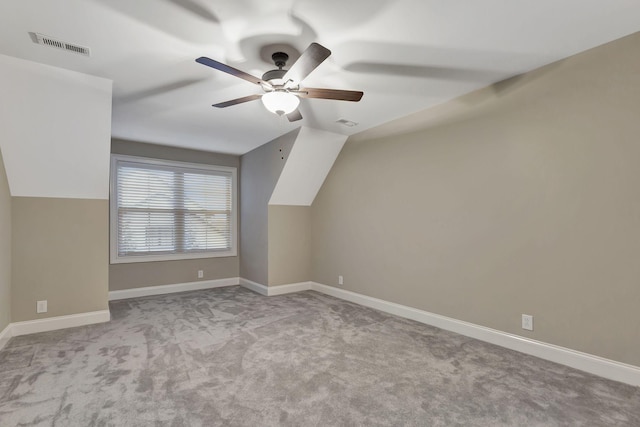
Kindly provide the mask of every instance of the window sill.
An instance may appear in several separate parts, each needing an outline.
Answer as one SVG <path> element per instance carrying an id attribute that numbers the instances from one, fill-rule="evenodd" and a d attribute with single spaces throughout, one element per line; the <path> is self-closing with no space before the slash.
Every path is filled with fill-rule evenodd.
<path id="1" fill-rule="evenodd" d="M 145 262 L 170 261 L 211 258 L 232 257 L 237 257 L 237 251 L 231 251 L 208 253 L 180 254 L 158 255 L 146 255 L 122 257 L 112 256 L 110 260 L 110 264 L 142 263 Z"/>

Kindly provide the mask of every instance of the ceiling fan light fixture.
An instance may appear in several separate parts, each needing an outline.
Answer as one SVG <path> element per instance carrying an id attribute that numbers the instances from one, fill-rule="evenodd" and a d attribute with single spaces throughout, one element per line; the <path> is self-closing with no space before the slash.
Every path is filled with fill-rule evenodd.
<path id="1" fill-rule="evenodd" d="M 330 56 L 331 51 L 317 43 L 311 43 L 307 48 L 287 70 L 283 68 L 290 56 L 282 50 L 277 51 L 270 56 L 277 68 L 265 72 L 261 79 L 253 75 L 207 57 L 198 57 L 196 62 L 263 87 L 264 95 L 256 94 L 238 98 L 211 105 L 217 108 L 224 108 L 259 99 L 269 111 L 281 116 L 285 115 L 290 122 L 295 122 L 303 119 L 298 107 L 300 103 L 300 98 L 313 98 L 357 102 L 362 98 L 364 92 L 356 91 L 318 88 L 300 87 L 300 83 L 325 60 Z"/>
<path id="2" fill-rule="evenodd" d="M 262 97 L 262 101 L 267 110 L 280 116 L 289 114 L 297 109 L 300 102 L 300 99 L 295 95 L 289 92 L 283 91 L 274 91 L 266 93 Z"/>

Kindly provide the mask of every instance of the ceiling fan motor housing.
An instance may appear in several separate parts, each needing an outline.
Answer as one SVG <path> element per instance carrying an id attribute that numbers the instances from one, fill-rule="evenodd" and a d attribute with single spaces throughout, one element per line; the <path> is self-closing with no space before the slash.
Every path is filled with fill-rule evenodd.
<path id="1" fill-rule="evenodd" d="M 279 68 L 283 68 L 288 60 L 289 59 L 289 55 L 283 52 L 276 52 L 272 54 L 272 59 L 277 67 Z"/>
<path id="2" fill-rule="evenodd" d="M 273 84 L 281 84 L 284 82 L 280 82 L 286 73 L 288 71 L 283 69 L 286 64 L 287 60 L 289 59 L 289 55 L 283 52 L 276 52 L 272 54 L 272 59 L 274 63 L 279 69 L 270 70 L 263 74 L 262 80 L 267 81 Z"/>
<path id="3" fill-rule="evenodd" d="M 287 71 L 288 70 L 280 69 L 276 69 L 265 72 L 262 77 L 262 80 L 270 82 L 273 80 L 282 80 Z"/>

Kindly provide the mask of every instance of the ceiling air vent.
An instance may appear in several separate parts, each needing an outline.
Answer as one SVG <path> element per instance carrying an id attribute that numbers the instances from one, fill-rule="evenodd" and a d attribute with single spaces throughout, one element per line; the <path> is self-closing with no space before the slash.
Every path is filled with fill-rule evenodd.
<path id="1" fill-rule="evenodd" d="M 57 39 L 38 33 L 30 33 L 34 41 L 35 42 L 42 45 L 51 47 L 86 56 L 90 56 L 90 48 L 79 45 L 70 43 Z"/>

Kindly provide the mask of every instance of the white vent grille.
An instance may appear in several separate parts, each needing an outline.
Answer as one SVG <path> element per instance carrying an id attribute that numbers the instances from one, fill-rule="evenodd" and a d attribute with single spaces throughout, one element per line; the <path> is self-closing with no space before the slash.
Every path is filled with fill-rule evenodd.
<path id="1" fill-rule="evenodd" d="M 90 56 L 90 49 L 87 47 L 62 41 L 39 33 L 31 33 L 35 36 L 34 41 L 39 44 L 46 46 L 59 49 L 78 54 L 85 56 Z"/>

